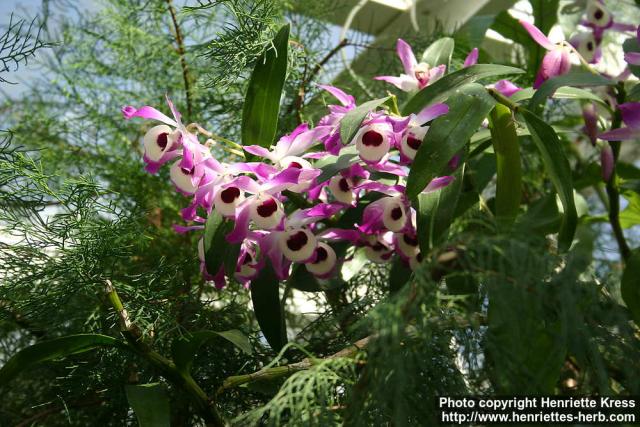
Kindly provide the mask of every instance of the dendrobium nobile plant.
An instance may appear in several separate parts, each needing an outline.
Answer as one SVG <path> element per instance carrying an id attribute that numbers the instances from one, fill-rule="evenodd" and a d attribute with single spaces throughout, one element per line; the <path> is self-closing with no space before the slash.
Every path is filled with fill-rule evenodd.
<path id="1" fill-rule="evenodd" d="M 510 99 L 523 89 L 505 79 L 483 86 L 474 81 L 523 71 L 499 65 L 478 64 L 478 48 L 472 49 L 460 70 L 452 71 L 449 64 L 433 61 L 451 57 L 452 43 L 435 42 L 419 63 L 410 45 L 400 38 L 395 46 L 403 71 L 399 76 L 373 77 L 399 88 L 407 99 L 394 95 L 362 102 L 335 86 L 319 85 L 332 99 L 327 112 L 314 127 L 304 122 L 272 144 L 278 112 L 277 98 L 286 74 L 288 26 L 283 27 L 274 40 L 274 50 L 262 56 L 251 81 L 243 117 L 243 145 L 213 135 L 195 123 L 185 125 L 170 99 L 166 98 L 171 117 L 150 106 L 122 108 L 125 119 L 142 118 L 158 123 L 143 136 L 145 170 L 154 174 L 166 163 L 175 189 L 191 201 L 180 213 L 186 223 L 173 225 L 176 232 L 200 232 L 198 256 L 203 277 L 221 290 L 232 280 L 252 289 L 256 298 L 266 287 L 277 293 L 278 283 L 289 280 L 327 289 L 340 281 L 340 269 L 360 252 L 374 263 L 397 263 L 396 268 L 413 270 L 420 264 L 435 235 L 443 233 L 451 221 L 439 222 L 435 231 L 431 200 L 438 198 L 443 204 L 455 203 L 460 191 L 470 139 L 480 128 L 488 128 L 497 158 L 496 212 L 505 225 L 514 223 L 521 197 L 520 162 L 516 128 L 525 125 L 536 142 L 551 175 L 565 213 L 558 239 L 559 249 L 567 250 L 573 238 L 577 217 L 567 160 L 558 149 L 557 133 L 536 114 L 541 99 L 554 95 L 554 78 L 567 75 L 575 61 L 600 81 L 606 77 L 611 85 L 631 74 L 628 70 L 616 78 L 601 76 L 588 65 L 600 61 L 598 49 L 604 30 L 635 31 L 636 27 L 616 23 L 601 2 L 591 2 L 582 25 L 593 31 L 576 34 L 571 41 L 554 44 L 534 25 L 521 19 L 520 23 L 535 42 L 547 50 L 533 86 L 537 91 L 528 106 Z M 632 102 L 619 105 L 625 127 L 597 135 L 597 115 L 592 104 L 585 105 L 585 129 L 592 141 L 637 138 L 640 127 L 640 103 Z M 610 145 L 601 143 L 602 178 L 610 180 L 614 161 Z M 209 149 L 218 143 L 241 159 L 234 163 L 219 162 Z M 262 328 L 268 341 L 277 349 L 284 345 L 283 330 L 273 336 L 271 328 Z M 262 80 L 265 66 L 279 71 L 271 82 Z M 259 110 L 252 105 L 269 98 L 275 108 Z M 637 53 L 628 51 L 626 60 L 635 65 Z M 571 86 L 574 82 L 566 79 L 561 86 Z"/>

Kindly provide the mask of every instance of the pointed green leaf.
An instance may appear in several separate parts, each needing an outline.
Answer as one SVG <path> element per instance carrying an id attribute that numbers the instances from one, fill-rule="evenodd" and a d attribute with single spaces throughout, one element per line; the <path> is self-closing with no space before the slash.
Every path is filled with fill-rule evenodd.
<path id="1" fill-rule="evenodd" d="M 422 253 L 428 253 L 435 243 L 445 237 L 451 224 L 455 218 L 455 212 L 462 186 L 466 164 L 463 164 L 454 174 L 455 180 L 447 186 L 441 189 L 427 193 L 418 194 L 417 219 L 417 234 L 420 247 Z"/>
<path id="2" fill-rule="evenodd" d="M 630 312 L 632 317 L 638 326 L 640 323 L 640 282 L 637 277 L 640 277 L 640 250 L 636 249 L 626 261 L 626 265 L 621 282 L 621 292 L 622 298 Z"/>
<path id="3" fill-rule="evenodd" d="M 77 334 L 54 339 L 38 343 L 23 349 L 10 358 L 7 362 L 0 370 L 0 385 L 6 384 L 23 370 L 27 369 L 36 364 L 92 350 L 99 347 L 119 347 L 126 348 L 126 344 L 110 336 L 95 334 Z"/>
<path id="4" fill-rule="evenodd" d="M 170 406 L 168 397 L 164 387 L 160 382 L 140 385 L 126 385 L 125 388 L 127 399 L 137 418 L 139 427 L 170 427 Z"/>
<path id="5" fill-rule="evenodd" d="M 280 29 L 273 40 L 272 45 L 258 58 L 250 79 L 243 107 L 241 135 L 242 134 L 242 145 L 258 145 L 266 148 L 270 147 L 276 135 L 281 96 L 286 76 L 289 32 L 289 25 L 287 24 Z"/>
<path id="6" fill-rule="evenodd" d="M 564 212 L 558 238 L 558 246 L 561 251 L 566 252 L 571 245 L 576 228 L 578 217 L 574 200 L 571 169 L 559 139 L 553 128 L 534 114 L 522 108 L 521 113 L 531 134 L 532 139 L 540 152 L 547 171 L 561 200 Z"/>
<path id="7" fill-rule="evenodd" d="M 560 88 L 564 86 L 579 87 L 605 86 L 615 84 L 615 82 L 599 74 L 594 74 L 584 70 L 579 70 L 567 74 L 549 79 L 542 84 L 535 93 L 529 103 L 529 108 L 533 113 L 538 113 L 542 110 L 547 99 L 552 96 Z"/>
<path id="8" fill-rule="evenodd" d="M 226 235 L 233 229 L 234 223 L 224 218 L 216 211 L 212 211 L 209 215 L 205 227 L 204 239 L 203 246 L 204 244 L 205 261 L 207 272 L 212 275 L 216 275 L 225 261 L 228 267 L 231 263 L 227 258 L 237 250 L 238 244 L 231 244 L 226 241 Z M 235 270 L 235 264 L 233 264 L 233 270 Z"/>
<path id="9" fill-rule="evenodd" d="M 340 156 L 335 156 L 333 155 L 327 156 L 315 163 L 315 167 L 322 171 L 321 175 L 317 178 L 317 182 L 321 183 L 331 178 L 341 171 L 349 167 L 360 160 L 355 146 L 350 146 L 344 148 L 341 152 Z"/>
<path id="10" fill-rule="evenodd" d="M 462 69 L 446 75 L 435 82 L 416 93 L 407 103 L 402 110 L 402 114 L 406 116 L 412 113 L 417 113 L 428 105 L 443 101 L 448 98 L 451 93 L 462 86 L 484 78 L 510 74 L 520 74 L 525 72 L 520 69 L 506 66 L 489 64 L 477 64 L 472 66 Z"/>
<path id="11" fill-rule="evenodd" d="M 342 143 L 345 145 L 351 142 L 354 138 L 366 116 L 372 111 L 373 111 L 389 100 L 392 97 L 387 97 L 371 100 L 360 105 L 347 113 L 340 122 L 340 135 Z"/>
<path id="12" fill-rule="evenodd" d="M 267 263 L 263 268 L 257 278 L 252 281 L 250 289 L 253 307 L 260 328 L 269 344 L 277 352 L 287 343 L 285 317 L 280 303 L 279 288 L 279 281 L 275 274 L 271 265 Z"/>
<path id="13" fill-rule="evenodd" d="M 559 87 L 551 96 L 551 98 L 556 99 L 585 100 L 595 102 L 607 109 L 611 107 L 602 99 L 591 91 L 577 87 L 566 86 L 564 87 Z M 517 103 L 532 98 L 536 92 L 534 89 L 529 87 L 517 92 L 510 97 L 510 100 Z"/>
<path id="14" fill-rule="evenodd" d="M 421 62 L 427 63 L 429 66 L 434 67 L 443 64 L 449 68 L 451 59 L 455 44 L 454 39 L 449 37 L 445 37 L 437 40 L 429 45 L 423 54 Z"/>
<path id="15" fill-rule="evenodd" d="M 454 155 L 464 147 L 496 103 L 480 84 L 469 84 L 455 91 L 447 102 L 449 109 L 448 113 L 434 120 L 426 136 L 417 153 L 410 170 L 407 182 L 407 196 L 414 199 L 428 184 L 432 179 L 443 173 L 445 167 Z"/>
<path id="16" fill-rule="evenodd" d="M 205 344 L 212 339 L 221 337 L 227 340 L 244 352 L 248 354 L 252 354 L 252 348 L 247 337 L 241 331 L 233 329 L 234 330 L 223 331 L 219 332 L 206 330 L 198 331 L 176 338 L 172 344 L 172 357 L 177 369 L 185 374 L 189 373 L 195 356 L 201 346 Z"/>

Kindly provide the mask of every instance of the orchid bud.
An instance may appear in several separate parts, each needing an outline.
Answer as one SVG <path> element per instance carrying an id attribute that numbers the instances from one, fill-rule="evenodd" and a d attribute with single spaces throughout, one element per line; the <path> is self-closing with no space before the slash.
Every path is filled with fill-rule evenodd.
<path id="1" fill-rule="evenodd" d="M 259 228 L 266 229 L 271 229 L 276 227 L 281 221 L 284 215 L 284 212 L 281 203 L 273 197 L 268 195 L 259 195 L 251 205 L 250 214 L 250 218 Z"/>
<path id="2" fill-rule="evenodd" d="M 611 23 L 612 19 L 612 15 L 607 9 L 601 1 L 593 0 L 588 3 L 586 11 L 587 20 L 595 26 L 600 27 L 607 27 Z"/>
<path id="3" fill-rule="evenodd" d="M 608 142 L 604 142 L 601 151 L 600 155 L 601 161 L 601 170 L 603 181 L 608 182 L 611 178 L 614 167 L 614 157 L 612 149 Z"/>
<path id="4" fill-rule="evenodd" d="M 146 157 L 150 160 L 155 162 L 159 161 L 166 152 L 169 151 L 177 138 L 172 129 L 166 125 L 158 125 L 150 129 L 145 135 L 143 139 L 143 143 Z"/>
<path id="5" fill-rule="evenodd" d="M 319 242 L 315 252 L 315 260 L 304 265 L 308 271 L 318 277 L 322 278 L 326 278 L 332 274 L 337 263 L 337 257 L 335 252 L 331 246 L 323 242 Z"/>
<path id="6" fill-rule="evenodd" d="M 329 183 L 329 187 L 336 201 L 346 204 L 352 204 L 354 196 L 349 180 L 341 175 L 336 176 L 332 177 Z"/>
<path id="7" fill-rule="evenodd" d="M 384 207 L 382 220 L 385 227 L 390 231 L 395 232 L 399 232 L 405 227 L 407 220 L 406 210 L 403 201 L 398 197 L 386 197 L 384 203 Z"/>
<path id="8" fill-rule="evenodd" d="M 245 199 L 244 192 L 235 186 L 229 186 L 225 188 L 217 191 L 214 200 L 214 207 L 217 212 L 226 217 L 230 217 L 235 215 L 237 206 Z"/>
<path id="9" fill-rule="evenodd" d="M 416 236 L 406 233 L 395 233 L 394 237 L 395 243 L 395 247 L 399 250 L 401 254 L 407 258 L 410 258 L 419 252 L 418 240 Z"/>
<path id="10" fill-rule="evenodd" d="M 377 163 L 387 154 L 391 146 L 390 136 L 393 132 L 392 126 L 384 121 L 379 123 L 374 123 L 363 126 L 358 132 L 355 138 L 357 149 L 361 159 L 369 163 Z"/>
<path id="11" fill-rule="evenodd" d="M 312 258 L 315 252 L 317 246 L 317 242 L 316 238 L 308 229 L 296 228 L 282 233 L 278 243 L 281 251 L 286 258 L 294 262 L 304 262 Z"/>
<path id="12" fill-rule="evenodd" d="M 172 182 L 178 190 L 182 193 L 186 195 L 191 195 L 196 191 L 197 187 L 193 182 L 193 179 L 195 168 L 188 169 L 180 167 L 181 161 L 177 161 L 171 166 L 170 171 L 170 178 Z"/>

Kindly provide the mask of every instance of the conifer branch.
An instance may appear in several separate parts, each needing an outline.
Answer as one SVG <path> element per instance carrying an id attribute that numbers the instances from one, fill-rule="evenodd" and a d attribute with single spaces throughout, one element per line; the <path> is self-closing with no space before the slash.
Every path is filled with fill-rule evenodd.
<path id="1" fill-rule="evenodd" d="M 191 80 L 187 62 L 186 63 L 184 41 L 181 29 L 177 20 L 176 12 L 171 0 L 167 0 L 168 9 L 172 20 L 177 47 L 176 50 L 179 55 L 183 78 L 184 82 L 188 121 L 192 118 L 191 85 L 190 80 Z"/>

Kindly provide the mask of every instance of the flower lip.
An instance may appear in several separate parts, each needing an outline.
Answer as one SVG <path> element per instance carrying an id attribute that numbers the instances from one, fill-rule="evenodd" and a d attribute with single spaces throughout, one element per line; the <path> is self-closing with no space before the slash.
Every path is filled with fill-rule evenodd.
<path id="1" fill-rule="evenodd" d="M 410 134 L 407 138 L 407 145 L 414 150 L 418 150 L 422 142 L 420 139 L 418 139 L 411 135 Z"/>
<path id="2" fill-rule="evenodd" d="M 308 271 L 320 278 L 328 278 L 333 274 L 337 261 L 337 257 L 332 247 L 323 242 L 319 242 L 317 247 L 315 250 L 315 259 L 311 262 L 306 263 L 305 266 Z"/>
<path id="3" fill-rule="evenodd" d="M 327 251 L 324 247 L 320 246 L 316 249 L 316 258 L 313 264 L 317 264 L 327 259 L 329 255 Z"/>
<path id="4" fill-rule="evenodd" d="M 376 147 L 380 146 L 383 142 L 383 137 L 380 133 L 375 131 L 376 130 L 369 130 L 363 134 L 362 141 L 362 143 L 366 146 L 371 146 Z"/>
<path id="5" fill-rule="evenodd" d="M 256 210 L 258 214 L 262 217 L 267 218 L 272 216 L 276 212 L 278 207 L 274 198 L 268 198 L 261 203 L 261 204 L 257 206 Z"/>
<path id="6" fill-rule="evenodd" d="M 343 177 L 339 180 L 338 184 L 341 191 L 342 190 L 344 192 L 350 191 L 350 187 L 348 182 L 346 178 Z"/>
<path id="7" fill-rule="evenodd" d="M 159 147 L 164 150 L 166 148 L 168 141 L 168 135 L 170 135 L 166 132 L 163 132 L 158 135 L 156 139 L 156 142 Z"/>
<path id="8" fill-rule="evenodd" d="M 403 217 L 403 211 L 401 207 L 394 207 L 391 211 L 390 215 L 393 220 L 396 221 Z"/>
<path id="9" fill-rule="evenodd" d="M 221 199 L 223 202 L 228 204 L 231 203 L 240 196 L 240 190 L 236 187 L 229 187 L 221 191 Z"/>
<path id="10" fill-rule="evenodd" d="M 315 253 L 317 242 L 316 238 L 309 230 L 301 228 L 295 228 L 281 234 L 279 241 L 279 247 L 284 256 L 291 261 L 296 262 L 306 262 L 311 260 Z"/>
<path id="11" fill-rule="evenodd" d="M 287 246 L 290 250 L 294 251 L 298 251 L 307 244 L 309 239 L 304 231 L 301 230 L 296 233 L 288 237 L 286 241 Z"/>

